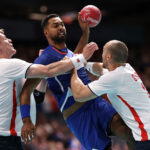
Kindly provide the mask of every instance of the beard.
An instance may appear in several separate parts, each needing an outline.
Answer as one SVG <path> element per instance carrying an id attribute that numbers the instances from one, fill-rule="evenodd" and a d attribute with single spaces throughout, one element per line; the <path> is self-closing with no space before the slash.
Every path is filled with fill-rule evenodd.
<path id="1" fill-rule="evenodd" d="M 66 34 L 65 34 L 62 36 L 61 37 L 58 33 L 57 35 L 53 37 L 49 37 L 56 43 L 62 43 L 66 42 Z"/>

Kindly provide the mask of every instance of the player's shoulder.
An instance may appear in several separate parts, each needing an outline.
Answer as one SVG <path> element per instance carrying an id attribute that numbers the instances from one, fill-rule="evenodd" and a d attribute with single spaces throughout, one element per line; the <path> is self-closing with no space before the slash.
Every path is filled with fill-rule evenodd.
<path id="1" fill-rule="evenodd" d="M 2 58 L 1 60 L 0 58 L 0 63 L 6 64 L 11 63 L 23 62 L 25 61 L 17 58 L 12 58 L 8 59 L 6 58 Z"/>
<path id="2" fill-rule="evenodd" d="M 112 81 L 116 81 L 122 77 L 122 73 L 123 75 L 124 73 L 122 69 L 122 67 L 117 67 L 115 70 L 109 71 L 100 77 L 103 78 L 109 81 L 109 83 L 112 79 Z"/>
<path id="3" fill-rule="evenodd" d="M 134 68 L 128 63 L 127 62 L 125 66 L 126 70 L 134 71 Z"/>

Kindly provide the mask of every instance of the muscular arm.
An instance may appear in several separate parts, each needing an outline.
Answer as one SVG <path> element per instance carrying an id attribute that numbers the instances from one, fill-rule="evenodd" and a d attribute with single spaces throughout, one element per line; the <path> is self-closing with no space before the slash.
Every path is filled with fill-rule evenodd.
<path id="1" fill-rule="evenodd" d="M 38 85 L 41 80 L 42 79 L 27 79 L 22 90 L 20 97 L 20 105 L 23 106 L 25 104 L 30 105 L 30 96 L 34 88 Z M 32 123 L 31 118 L 30 120 L 30 116 L 23 118 L 23 125 L 21 133 L 21 136 L 25 143 L 29 142 L 34 136 L 35 131 L 35 127 Z"/>
<path id="2" fill-rule="evenodd" d="M 81 102 L 87 101 L 93 99 L 97 97 L 96 95 L 92 93 L 88 86 L 83 84 L 83 83 L 78 76 L 76 71 L 74 68 L 73 74 L 71 80 L 71 87 L 73 95 L 76 101 Z"/>
<path id="3" fill-rule="evenodd" d="M 83 22 L 81 19 L 81 15 L 79 12 L 78 17 L 78 21 L 82 31 L 82 35 L 80 39 L 74 52 L 75 53 L 82 53 L 83 49 L 83 48 L 88 42 L 89 38 L 89 34 L 90 32 L 88 22 Z"/>
<path id="4" fill-rule="evenodd" d="M 66 59 L 66 60 L 59 61 L 45 66 L 44 65 L 36 64 L 31 65 L 29 69 L 27 71 L 26 78 L 37 78 L 52 77 L 56 76 L 60 74 L 62 74 L 74 68 L 74 66 L 71 60 L 70 59 Z"/>
<path id="5" fill-rule="evenodd" d="M 28 78 L 37 78 L 52 77 L 62 74 L 74 68 L 75 67 L 77 67 L 83 63 L 91 57 L 95 50 L 99 49 L 98 48 L 97 44 L 93 42 L 92 42 L 88 44 L 83 48 L 83 53 L 74 57 L 70 59 L 67 59 L 63 60 L 53 63 L 50 64 L 45 66 L 44 65 L 36 64 L 31 65 L 27 71 L 26 76 Z M 81 56 L 81 55 L 83 54 L 83 56 L 82 57 L 78 57 Z"/>
<path id="6" fill-rule="evenodd" d="M 27 79 L 23 87 L 20 97 L 20 105 L 29 104 L 30 104 L 30 96 L 33 91 L 39 83 L 40 83 L 41 79 Z"/>
<path id="7" fill-rule="evenodd" d="M 99 76 L 103 74 L 103 64 L 101 63 L 95 62 L 93 65 L 93 72 L 97 74 L 99 74 Z"/>

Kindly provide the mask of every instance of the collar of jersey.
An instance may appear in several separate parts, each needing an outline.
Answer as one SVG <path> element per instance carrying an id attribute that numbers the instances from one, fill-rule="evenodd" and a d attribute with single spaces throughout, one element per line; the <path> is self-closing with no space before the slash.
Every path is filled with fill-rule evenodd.
<path id="1" fill-rule="evenodd" d="M 52 49 L 58 52 L 59 53 L 63 54 L 67 54 L 68 50 L 67 48 L 59 49 L 57 48 L 52 45 L 50 45 Z"/>

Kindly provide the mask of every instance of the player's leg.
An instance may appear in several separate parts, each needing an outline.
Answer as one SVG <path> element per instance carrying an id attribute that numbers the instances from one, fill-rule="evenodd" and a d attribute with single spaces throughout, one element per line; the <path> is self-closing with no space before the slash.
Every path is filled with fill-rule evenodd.
<path id="1" fill-rule="evenodd" d="M 110 127 L 111 132 L 115 135 L 122 138 L 123 139 L 127 142 L 128 148 L 129 150 L 133 150 L 135 145 L 135 143 L 132 133 L 131 129 L 129 129 L 122 119 L 118 113 L 116 113 L 113 117 L 109 125 Z"/>
<path id="2" fill-rule="evenodd" d="M 87 150 L 111 150 L 111 140 L 106 134 L 106 133 L 98 122 L 98 118 L 96 118 L 96 113 L 101 113 L 98 111 L 100 110 L 95 108 L 96 105 L 94 101 L 89 101 L 91 102 L 88 102 L 84 105 L 76 112 L 69 117 L 66 121 L 67 124 L 76 137 L 78 138 L 81 143 L 86 149 Z"/>

